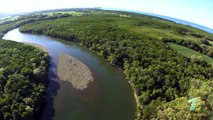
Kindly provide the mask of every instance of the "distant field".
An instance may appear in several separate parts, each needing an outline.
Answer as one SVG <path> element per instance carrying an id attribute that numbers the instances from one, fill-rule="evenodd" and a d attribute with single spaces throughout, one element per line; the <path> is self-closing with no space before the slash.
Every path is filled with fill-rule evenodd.
<path id="1" fill-rule="evenodd" d="M 213 45 L 213 41 L 207 41 L 212 45 Z"/>
<path id="2" fill-rule="evenodd" d="M 46 14 L 50 16 L 54 15 L 55 14 L 66 14 L 75 16 L 79 16 L 85 14 L 83 12 L 75 11 L 61 11 L 57 12 L 53 12 L 43 13 L 41 14 Z"/>
<path id="3" fill-rule="evenodd" d="M 0 18 L 0 24 L 5 22 L 8 21 L 14 21 L 18 19 L 19 18 L 18 14 L 17 16 L 9 16 L 4 18 Z"/>
<path id="4" fill-rule="evenodd" d="M 200 56 L 207 62 L 213 66 L 213 59 L 196 51 L 189 48 L 187 48 L 183 46 L 172 43 L 168 43 L 168 44 L 172 49 L 177 51 L 187 57 L 191 57 L 193 55 Z"/>

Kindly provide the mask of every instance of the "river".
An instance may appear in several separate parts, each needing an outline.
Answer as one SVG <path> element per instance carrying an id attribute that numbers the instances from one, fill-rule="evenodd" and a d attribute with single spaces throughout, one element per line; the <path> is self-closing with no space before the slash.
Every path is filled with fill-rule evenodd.
<path id="1" fill-rule="evenodd" d="M 50 59 L 49 78 L 50 80 L 48 89 L 47 90 L 48 102 L 44 110 L 42 117 L 43 120 L 133 120 L 135 116 L 136 109 L 136 105 L 134 96 L 133 91 L 131 87 L 125 77 L 123 73 L 106 62 L 104 59 L 85 48 L 68 41 L 60 40 L 46 36 L 20 33 L 18 29 L 13 29 L 4 35 L 3 39 L 11 40 L 19 42 L 26 42 L 39 44 L 48 50 L 51 60 Z M 59 80 L 57 76 L 57 69 L 58 57 L 60 53 L 65 53 L 74 56 L 88 66 L 94 74 L 95 78 L 95 82 L 89 86 L 89 88 L 85 91 L 79 91 L 74 89 L 69 83 Z"/>

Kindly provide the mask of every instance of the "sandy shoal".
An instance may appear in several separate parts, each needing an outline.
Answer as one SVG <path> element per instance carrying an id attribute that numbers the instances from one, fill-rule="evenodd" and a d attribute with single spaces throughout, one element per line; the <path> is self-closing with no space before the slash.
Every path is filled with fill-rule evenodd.
<path id="1" fill-rule="evenodd" d="M 93 79 L 92 73 L 88 67 L 83 63 L 77 59 L 69 55 L 65 54 L 60 54 L 59 56 L 58 63 L 57 72 L 60 79 L 60 80 L 67 81 L 70 83 L 71 83 L 72 87 L 79 90 L 82 90 L 87 88 L 89 83 L 93 81 L 94 81 L 94 77 Z"/>

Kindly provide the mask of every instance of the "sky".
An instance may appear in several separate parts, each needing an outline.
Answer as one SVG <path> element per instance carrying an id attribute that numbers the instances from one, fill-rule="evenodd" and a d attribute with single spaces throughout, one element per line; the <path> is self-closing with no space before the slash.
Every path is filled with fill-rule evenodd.
<path id="1" fill-rule="evenodd" d="M 184 20 L 199 24 L 213 29 L 213 0 L 0 0 L 0 14 L 3 13 L 25 12 L 40 10 L 50 9 L 61 8 L 73 8 L 98 7 L 116 9 L 121 9 L 137 11 L 152 13 L 167 16 Z"/>

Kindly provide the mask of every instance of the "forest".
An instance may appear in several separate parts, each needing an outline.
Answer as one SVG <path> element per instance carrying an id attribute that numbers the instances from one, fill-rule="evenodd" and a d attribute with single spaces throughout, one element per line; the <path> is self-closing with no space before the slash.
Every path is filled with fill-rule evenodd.
<path id="1" fill-rule="evenodd" d="M 42 51 L 41 50 L 28 45 L 7 40 L 0 40 L 0 120 L 36 120 L 40 119 L 43 107 L 46 103 L 46 90 L 48 83 L 48 75 L 49 57 L 47 53 Z"/>
<path id="2" fill-rule="evenodd" d="M 2 38 L 5 33 L 8 32 L 8 31 L 21 26 L 25 24 L 30 23 L 37 21 L 44 20 L 49 20 L 58 18 L 62 18 L 67 17 L 72 15 L 67 14 L 63 14 L 57 13 L 51 15 L 45 14 L 41 14 L 33 13 L 35 14 L 20 15 L 22 16 L 15 17 L 15 20 L 13 17 L 5 20 L 0 20 L 0 38 Z"/>
<path id="3" fill-rule="evenodd" d="M 46 35 L 71 41 L 86 47 L 104 58 L 113 65 L 122 69 L 130 83 L 133 87 L 139 102 L 137 106 L 137 119 L 192 119 L 210 119 L 213 115 L 213 97 L 211 93 L 213 93 L 213 70 L 212 66 L 198 56 L 187 57 L 170 48 L 169 43 L 181 45 L 213 58 L 212 54 L 213 50 L 212 44 L 213 40 L 213 35 L 191 27 L 178 24 L 159 18 L 125 12 L 92 10 L 93 11 L 80 11 L 86 14 L 77 15 L 65 14 L 33 14 L 26 16 L 21 16 L 19 19 L 5 22 L 0 24 L 0 37 L 9 30 L 22 26 L 19 31 L 23 32 Z M 44 99 L 47 82 L 48 55 L 34 48 L 18 43 L 7 41 L 0 41 L 1 58 L 0 63 L 1 68 L 0 71 L 1 78 L 0 99 L 0 119 L 22 119 L 27 120 L 31 118 L 37 119 L 41 104 L 44 104 L 45 98 Z M 190 111 L 191 104 L 187 101 L 192 98 L 197 98 L 197 105 L 195 111 Z M 17 54 L 17 50 L 22 51 Z"/>
<path id="4" fill-rule="evenodd" d="M 23 32 L 36 34 L 40 34 L 63 39 L 82 45 L 106 59 L 111 64 L 122 69 L 135 91 L 139 102 L 137 106 L 137 119 L 187 119 L 191 120 L 198 119 L 210 119 L 213 115 L 213 98 L 212 94 L 213 90 L 213 67 L 204 60 L 198 57 L 200 56 L 186 57 L 169 47 L 168 43 L 175 43 L 193 49 L 212 58 L 212 45 L 208 43 L 213 42 L 213 35 L 197 29 L 161 19 L 153 17 L 131 13 L 106 11 L 97 11 L 86 15 L 69 17 L 51 20 L 39 21 L 21 26 L 19 31 Z M 198 102 L 195 111 L 190 111 L 191 104 L 187 101 L 193 98 L 196 98 Z"/>

